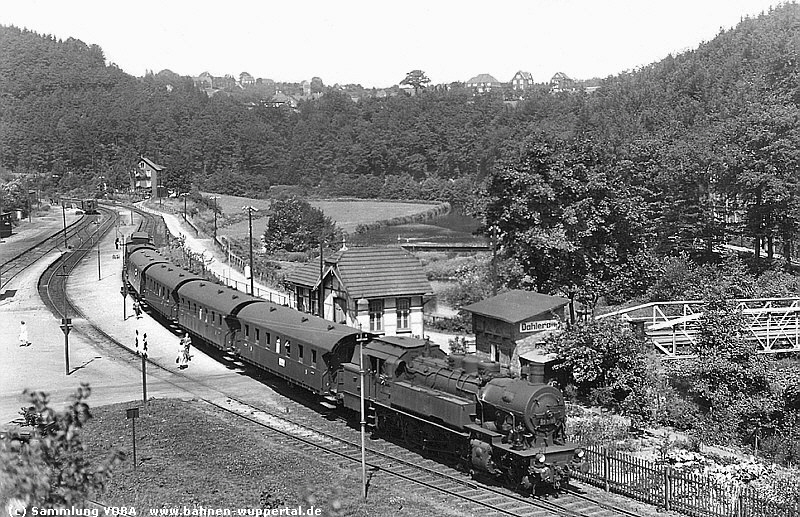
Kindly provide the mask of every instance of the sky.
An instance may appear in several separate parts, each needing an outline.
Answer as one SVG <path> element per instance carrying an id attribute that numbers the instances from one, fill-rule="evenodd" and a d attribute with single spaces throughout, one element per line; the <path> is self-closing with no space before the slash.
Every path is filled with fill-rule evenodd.
<path id="1" fill-rule="evenodd" d="M 500 0 L 325 0 L 283 1 L 229 0 L 225 2 L 169 0 L 0 0 L 0 25 L 11 25 L 64 39 L 71 37 L 102 47 L 107 60 L 133 76 L 168 69 L 181 75 L 197 76 L 205 70 L 215 76 L 230 74 L 237 78 L 244 71 L 258 77 L 293 83 L 319 76 L 325 84 L 360 84 L 365 87 L 387 87 L 399 83 L 410 70 L 423 70 L 433 84 L 463 81 L 485 72 L 506 83 L 519 70 L 530 72 L 536 82 L 546 82 L 558 71 L 576 79 L 602 78 L 658 61 L 669 55 L 694 49 L 720 32 L 781 3 L 776 0 Z"/>

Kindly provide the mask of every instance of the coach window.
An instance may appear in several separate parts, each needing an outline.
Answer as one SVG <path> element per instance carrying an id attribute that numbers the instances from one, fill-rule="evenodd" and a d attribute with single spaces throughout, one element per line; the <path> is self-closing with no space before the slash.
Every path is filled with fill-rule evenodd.
<path id="1" fill-rule="evenodd" d="M 266 345 L 271 345 L 271 334 L 268 332 L 266 332 L 265 335 L 265 341 Z"/>
<path id="2" fill-rule="evenodd" d="M 312 350 L 312 364 L 316 366 L 317 360 L 317 351 L 313 349 Z"/>
<path id="3" fill-rule="evenodd" d="M 300 360 L 303 361 L 304 353 L 304 346 L 300 344 L 299 346 L 298 344 L 298 355 Z"/>
<path id="4" fill-rule="evenodd" d="M 245 337 L 248 338 L 249 338 L 250 333 L 249 330 L 249 325 L 246 324 L 245 327 Z"/>
<path id="5" fill-rule="evenodd" d="M 291 345 L 290 340 L 286 339 L 285 342 L 284 346 L 285 348 L 285 354 L 287 357 L 291 357 Z"/>
<path id="6" fill-rule="evenodd" d="M 281 343 L 280 337 L 276 336 L 275 345 L 275 353 L 280 355 Z"/>
<path id="7" fill-rule="evenodd" d="M 257 343 L 260 343 L 260 330 L 259 328 L 255 328 L 255 339 Z"/>

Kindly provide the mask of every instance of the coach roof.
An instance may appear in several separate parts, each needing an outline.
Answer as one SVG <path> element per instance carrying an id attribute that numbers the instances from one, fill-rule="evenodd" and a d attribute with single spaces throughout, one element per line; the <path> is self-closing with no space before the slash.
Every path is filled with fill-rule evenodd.
<path id="1" fill-rule="evenodd" d="M 180 296 L 201 304 L 208 308 L 224 315 L 236 315 L 243 306 L 251 303 L 263 301 L 263 300 L 229 287 L 214 283 L 206 280 L 194 282 L 189 282 L 181 286 L 178 291 Z"/>
<path id="2" fill-rule="evenodd" d="M 141 248 L 130 254 L 128 261 L 138 269 L 142 270 L 153 264 L 160 263 L 164 263 L 168 262 L 166 258 L 156 251 L 150 248 Z"/>
<path id="3" fill-rule="evenodd" d="M 192 280 L 202 280 L 202 278 L 197 276 L 186 270 L 168 263 L 160 263 L 148 268 L 146 272 L 147 277 L 173 290 L 176 289 L 185 283 Z"/>
<path id="4" fill-rule="evenodd" d="M 357 329 L 328 321 L 313 315 L 296 311 L 286 307 L 267 302 L 257 304 L 253 304 L 243 308 L 238 315 L 240 321 L 257 325 L 292 341 L 312 345 L 328 352 L 332 351 L 341 340 L 348 338 L 354 339 L 359 332 Z"/>

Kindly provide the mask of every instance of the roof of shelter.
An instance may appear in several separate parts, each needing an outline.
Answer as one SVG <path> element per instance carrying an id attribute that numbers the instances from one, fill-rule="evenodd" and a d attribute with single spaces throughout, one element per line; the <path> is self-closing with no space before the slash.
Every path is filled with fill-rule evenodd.
<path id="1" fill-rule="evenodd" d="M 549 312 L 564 306 L 570 301 L 566 298 L 546 295 L 529 291 L 512 290 L 462 308 L 472 313 L 498 319 L 510 323 L 517 323 L 543 313 Z"/>

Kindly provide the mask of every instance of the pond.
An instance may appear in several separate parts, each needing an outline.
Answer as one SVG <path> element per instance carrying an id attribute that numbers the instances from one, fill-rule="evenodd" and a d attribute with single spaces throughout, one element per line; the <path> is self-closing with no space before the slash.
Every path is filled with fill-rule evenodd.
<path id="1" fill-rule="evenodd" d="M 355 245 L 384 245 L 402 243 L 432 243 L 445 245 L 450 244 L 487 244 L 488 240 L 483 236 L 474 233 L 481 225 L 479 220 L 454 210 L 446 214 L 426 221 L 392 226 L 384 226 L 362 233 L 352 233 L 348 234 L 348 240 Z"/>

